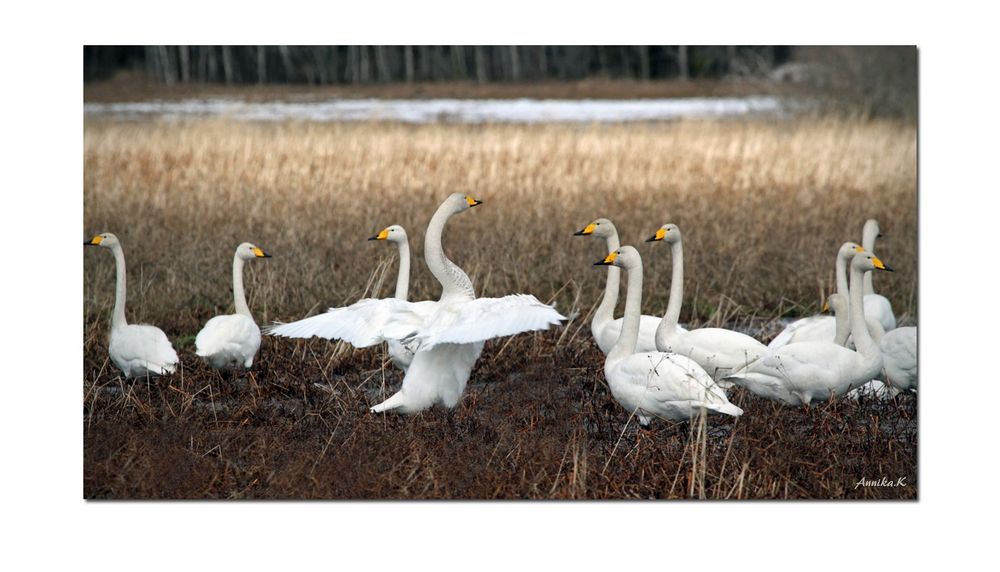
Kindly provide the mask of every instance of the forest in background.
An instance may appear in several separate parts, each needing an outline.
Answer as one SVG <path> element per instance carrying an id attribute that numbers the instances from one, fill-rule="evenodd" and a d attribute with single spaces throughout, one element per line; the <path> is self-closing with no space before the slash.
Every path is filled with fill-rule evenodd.
<path id="1" fill-rule="evenodd" d="M 704 79 L 731 82 L 766 82 L 772 85 L 791 85 L 806 89 L 837 107 L 867 115 L 915 117 L 917 96 L 917 49 L 912 46 L 457 46 L 432 45 L 410 46 L 84 46 L 84 81 L 90 84 L 113 79 L 120 71 L 140 76 L 146 83 L 165 86 L 187 85 L 268 86 L 364 86 L 394 84 L 465 82 L 475 84 L 512 84 L 574 82 L 594 79 L 645 82 L 685 82 Z"/>

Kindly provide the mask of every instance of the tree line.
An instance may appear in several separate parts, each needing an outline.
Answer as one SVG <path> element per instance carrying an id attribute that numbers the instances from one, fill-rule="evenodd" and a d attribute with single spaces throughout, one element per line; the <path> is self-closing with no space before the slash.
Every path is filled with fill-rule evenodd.
<path id="1" fill-rule="evenodd" d="M 87 81 L 111 78 L 118 70 L 142 71 L 149 80 L 166 84 L 193 83 L 256 84 L 279 83 L 323 85 L 341 84 L 442 81 L 505 82 L 549 80 L 579 80 L 593 77 L 643 80 L 709 78 L 727 75 L 761 75 L 792 58 L 792 47 L 785 46 L 396 46 L 84 46 L 84 76 Z"/>

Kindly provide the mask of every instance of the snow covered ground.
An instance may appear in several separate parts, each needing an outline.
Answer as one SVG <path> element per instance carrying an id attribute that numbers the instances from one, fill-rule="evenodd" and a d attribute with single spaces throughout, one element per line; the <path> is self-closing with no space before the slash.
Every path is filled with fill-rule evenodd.
<path id="1" fill-rule="evenodd" d="M 437 99 L 426 100 L 338 99 L 310 102 L 248 102 L 229 99 L 200 99 L 122 103 L 85 103 L 85 116 L 108 116 L 122 118 L 160 118 L 170 120 L 221 117 L 251 121 L 313 121 L 317 122 L 378 120 L 417 123 L 449 122 L 454 123 L 545 123 L 590 123 L 669 120 L 687 118 L 714 118 L 753 115 L 783 115 L 791 109 L 790 103 L 771 96 L 750 97 L 649 99 L 631 100 L 481 100 Z"/>

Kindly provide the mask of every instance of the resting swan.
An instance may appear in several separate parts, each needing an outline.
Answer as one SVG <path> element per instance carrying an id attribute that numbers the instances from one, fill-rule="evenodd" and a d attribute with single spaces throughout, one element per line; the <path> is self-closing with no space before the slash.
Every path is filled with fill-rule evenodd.
<path id="1" fill-rule="evenodd" d="M 459 401 L 485 341 L 492 338 L 545 329 L 566 319 L 551 306 L 542 303 L 530 295 L 511 295 L 500 298 L 475 298 L 472 282 L 464 271 L 447 258 L 441 246 L 442 233 L 449 218 L 482 203 L 456 192 L 447 198 L 437 210 L 428 225 L 424 246 L 424 257 L 430 271 L 443 287 L 439 301 L 408 302 L 396 299 L 366 299 L 344 308 L 332 309 L 326 313 L 288 324 L 275 325 L 267 330 L 269 334 L 290 337 L 320 337 L 345 340 L 357 347 L 366 347 L 389 340 L 417 343 L 417 350 L 403 380 L 401 390 L 371 409 L 373 413 L 394 410 L 404 413 L 413 413 L 425 410 L 439 403 L 452 409 Z"/>
<path id="2" fill-rule="evenodd" d="M 725 388 L 731 385 L 722 379 L 728 374 L 751 363 L 767 352 L 766 346 L 750 336 L 734 331 L 721 328 L 702 328 L 686 332 L 677 327 L 683 298 L 683 251 L 681 230 L 675 224 L 665 224 L 646 242 L 664 241 L 671 245 L 673 264 L 669 297 L 666 312 L 656 332 L 656 346 L 660 352 L 674 352 L 689 357 L 700 365 L 716 380 L 722 380 L 720 384 Z"/>
<path id="3" fill-rule="evenodd" d="M 607 270 L 607 282 L 601 302 L 594 313 L 591 325 L 592 334 L 601 352 L 607 356 L 619 338 L 622 330 L 623 318 L 614 319 L 613 315 L 618 301 L 621 269 L 610 264 Z M 574 234 L 574 236 L 592 236 L 605 239 L 605 252 L 613 252 L 619 248 L 620 244 L 618 232 L 612 222 L 605 218 L 598 218 Z M 656 351 L 655 334 L 661 318 L 641 314 L 636 352 Z"/>
<path id="4" fill-rule="evenodd" d="M 201 357 L 212 367 L 218 370 L 223 370 L 238 367 L 250 368 L 261 343 L 261 333 L 246 302 L 243 281 L 243 268 L 246 261 L 271 257 L 252 243 L 244 242 L 237 247 L 234 256 L 232 270 L 235 314 L 212 317 L 197 335 L 195 340 L 196 354 Z"/>
<path id="5" fill-rule="evenodd" d="M 125 317 L 126 285 L 126 272 L 124 254 L 119 240 L 113 233 L 103 233 L 93 237 L 90 241 L 84 242 L 85 246 L 98 246 L 110 249 L 115 257 L 116 265 L 116 293 L 112 319 L 109 348 L 109 353 L 112 360 L 122 371 L 126 377 L 141 377 L 173 373 L 179 360 L 177 355 L 163 331 L 151 325 L 128 324 Z"/>
<path id="6" fill-rule="evenodd" d="M 768 349 L 776 349 L 788 344 L 809 341 L 833 341 L 837 333 L 837 324 L 834 316 L 822 315 L 815 315 L 806 318 L 802 318 L 791 323 L 768 344 Z M 837 290 L 847 305 L 848 291 L 847 266 L 855 254 L 864 250 L 861 246 L 853 242 L 846 242 L 839 248 L 835 264 L 835 271 Z M 877 319 L 868 315 L 868 309 L 866 305 L 866 319 L 869 326 L 869 331 L 873 333 L 883 328 Z M 845 306 L 844 316 L 846 332 L 849 338 L 850 329 L 847 323 L 847 311 Z M 846 345 L 846 341 L 840 345 Z"/>
<path id="7" fill-rule="evenodd" d="M 399 267 L 394 298 L 406 301 L 408 297 L 408 288 L 410 272 L 410 253 L 408 239 L 405 229 L 399 225 L 391 225 L 368 239 L 370 241 L 385 241 L 396 244 L 399 256 Z M 388 353 L 393 364 L 398 368 L 405 372 L 412 361 L 416 348 L 416 344 L 412 342 L 405 344 L 396 340 L 391 339 L 387 341 Z"/>
<path id="8" fill-rule="evenodd" d="M 901 391 L 916 391 L 918 379 L 917 356 L 917 327 L 900 327 L 885 333 L 879 341 L 879 347 L 883 356 L 885 380 L 895 389 Z"/>
<path id="9" fill-rule="evenodd" d="M 874 292 L 872 275 L 870 273 L 865 275 L 864 286 L 864 296 L 865 314 L 881 323 L 883 331 L 887 332 L 893 330 L 896 326 L 896 320 L 890 303 L 887 298 Z M 882 236 L 878 223 L 875 219 L 868 219 L 863 226 L 862 245 L 865 250 L 873 253 L 876 239 Z"/>
<path id="10" fill-rule="evenodd" d="M 833 342 L 805 342 L 784 346 L 769 352 L 759 360 L 732 374 L 727 379 L 761 396 L 782 401 L 790 405 L 800 405 L 842 396 L 852 389 L 867 383 L 876 377 L 882 368 L 882 354 L 865 325 L 863 301 L 863 274 L 875 269 L 892 271 L 871 252 L 862 252 L 855 255 L 850 264 L 850 329 L 858 351 L 853 351 Z"/>
<path id="11" fill-rule="evenodd" d="M 702 407 L 709 412 L 739 417 L 744 411 L 729 402 L 724 392 L 712 379 L 704 369 L 691 359 L 675 353 L 636 351 L 639 330 L 643 272 L 640 255 L 634 247 L 624 245 L 594 265 L 607 265 L 625 269 L 629 273 L 622 333 L 606 358 L 604 370 L 613 397 L 627 410 L 635 413 L 641 426 L 648 426 L 652 419 L 687 420 L 699 413 Z"/>

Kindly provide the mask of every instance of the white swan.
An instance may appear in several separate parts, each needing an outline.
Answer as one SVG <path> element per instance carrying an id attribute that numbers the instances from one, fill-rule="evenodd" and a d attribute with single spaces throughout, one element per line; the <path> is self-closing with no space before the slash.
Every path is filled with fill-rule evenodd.
<path id="1" fill-rule="evenodd" d="M 243 268 L 246 261 L 271 257 L 252 243 L 244 242 L 237 247 L 233 259 L 232 271 L 235 314 L 216 316 L 210 319 L 198 333 L 195 340 L 196 354 L 201 357 L 213 368 L 221 370 L 239 367 L 250 368 L 261 343 L 261 333 L 246 302 L 243 281 Z"/>
<path id="2" fill-rule="evenodd" d="M 683 298 L 683 251 L 681 230 L 675 224 L 665 224 L 646 242 L 664 241 L 671 245 L 673 264 L 668 305 L 664 316 L 656 332 L 656 346 L 659 351 L 675 352 L 693 359 L 724 387 L 731 386 L 723 378 L 728 374 L 751 363 L 766 353 L 767 349 L 761 342 L 745 334 L 721 328 L 701 328 L 685 332 L 677 327 Z"/>
<path id="3" fill-rule="evenodd" d="M 833 342 L 803 342 L 784 346 L 769 352 L 759 360 L 730 375 L 727 379 L 763 397 L 779 400 L 791 405 L 800 405 L 842 396 L 852 389 L 867 383 L 877 376 L 882 367 L 882 354 L 865 325 L 863 302 L 863 274 L 874 269 L 892 271 L 871 252 L 856 253 L 850 264 L 850 329 L 858 351 L 853 351 Z"/>
<path id="4" fill-rule="evenodd" d="M 627 410 L 635 413 L 641 425 L 648 426 L 653 417 L 678 421 L 689 419 L 699 413 L 702 408 L 710 412 L 739 417 L 744 411 L 729 402 L 724 392 L 696 362 L 680 354 L 660 352 L 636 352 L 639 329 L 642 288 L 642 261 L 636 249 L 625 245 L 594 265 L 611 265 L 628 271 L 628 281 L 622 334 L 606 358 L 604 370 L 613 397 Z"/>
<path id="5" fill-rule="evenodd" d="M 396 410 L 403 413 L 419 412 L 440 403 L 449 408 L 457 405 L 485 341 L 492 338 L 545 329 L 566 319 L 551 306 L 543 304 L 531 295 L 511 295 L 500 298 L 475 298 L 472 282 L 464 271 L 448 259 L 440 245 L 443 229 L 449 217 L 482 203 L 456 192 L 446 199 L 437 210 L 428 225 L 424 246 L 424 257 L 430 271 L 443 287 L 439 301 L 409 302 L 397 299 L 366 299 L 344 308 L 332 309 L 327 313 L 288 324 L 276 325 L 267 329 L 269 334 L 290 337 L 321 337 L 346 340 L 357 347 L 366 347 L 392 339 L 404 342 L 417 341 L 417 350 L 403 380 L 402 387 L 396 394 L 372 408 L 373 412 Z"/>
<path id="6" fill-rule="evenodd" d="M 109 348 L 109 353 L 112 360 L 122 371 L 126 377 L 141 377 L 173 373 L 179 360 L 177 355 L 163 331 L 151 325 L 128 324 L 125 317 L 126 285 L 126 272 L 124 254 L 119 240 L 113 233 L 102 233 L 94 237 L 83 244 L 89 246 L 98 246 L 110 249 L 115 257 L 116 265 L 116 294 L 113 312 Z"/>
<path id="7" fill-rule="evenodd" d="M 832 309 L 836 323 L 836 333 L 834 339 L 835 344 L 852 349 L 856 348 L 847 345 L 847 341 L 850 335 L 850 315 L 848 297 L 838 292 L 830 295 L 827 302 L 824 306 L 824 311 Z M 849 399 L 856 400 L 863 397 L 870 399 L 886 399 L 894 396 L 896 392 L 888 385 L 879 379 L 874 379 L 856 388 L 852 389 L 844 396 Z M 881 325 L 878 321 L 866 316 L 869 332 L 877 344 L 882 335 Z"/>
<path id="8" fill-rule="evenodd" d="M 866 316 L 878 320 L 881 324 L 884 332 L 892 331 L 896 326 L 896 319 L 890 303 L 887 298 L 874 292 L 871 272 L 864 279 L 864 303 Z M 862 245 L 865 250 L 873 253 L 876 239 L 882 236 L 877 221 L 873 219 L 868 219 L 863 226 Z"/>
<path id="9" fill-rule="evenodd" d="M 370 241 L 386 241 L 396 245 L 399 257 L 399 265 L 394 298 L 406 301 L 408 297 L 408 289 L 410 273 L 410 252 L 407 233 L 401 225 L 391 225 L 368 239 Z M 405 372 L 412 361 L 417 345 L 414 341 L 405 344 L 391 338 L 387 343 L 390 359 L 395 366 Z"/>
<path id="10" fill-rule="evenodd" d="M 619 338 L 622 330 L 623 318 L 613 318 L 619 295 L 620 277 L 621 269 L 609 264 L 607 271 L 607 282 L 601 302 L 594 313 L 591 324 L 592 333 L 599 348 L 605 355 L 609 353 Z M 618 232 L 612 222 L 605 218 L 598 218 L 574 234 L 574 236 L 592 236 L 605 239 L 605 252 L 613 252 L 619 248 L 620 243 Z M 640 315 L 639 330 L 636 352 L 656 351 L 655 333 L 660 321 L 659 317 L 647 315 Z"/>
<path id="11" fill-rule="evenodd" d="M 900 327 L 885 333 L 879 341 L 879 347 L 883 355 L 885 380 L 895 389 L 901 391 L 916 391 L 918 379 L 917 356 L 917 327 Z"/>
<path id="12" fill-rule="evenodd" d="M 835 316 L 821 315 L 814 315 L 794 321 L 790 324 L 768 344 L 768 348 L 773 350 L 788 344 L 809 341 L 832 341 L 836 335 L 837 329 Z M 861 246 L 853 242 L 846 242 L 839 248 L 835 264 L 835 271 L 837 291 L 847 304 L 848 292 L 847 265 L 856 253 L 864 251 Z M 867 315 L 868 309 L 866 305 L 866 319 L 871 333 L 882 329 L 880 322 L 875 318 Z M 844 317 L 846 330 L 849 336 L 850 331 L 847 322 L 847 311 L 845 307 Z"/>

